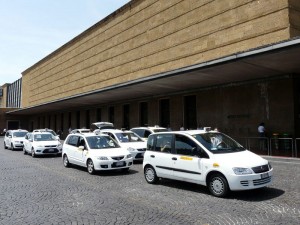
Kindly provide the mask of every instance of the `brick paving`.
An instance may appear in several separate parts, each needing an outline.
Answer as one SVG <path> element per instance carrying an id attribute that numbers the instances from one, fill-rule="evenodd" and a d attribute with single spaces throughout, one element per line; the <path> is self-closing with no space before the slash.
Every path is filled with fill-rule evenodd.
<path id="1" fill-rule="evenodd" d="M 242 192 L 234 192 L 224 199 L 214 197 L 210 195 L 205 187 L 194 184 L 163 179 L 158 185 L 147 184 L 143 177 L 142 164 L 135 164 L 129 173 L 115 171 L 89 175 L 86 170 L 78 167 L 64 168 L 61 157 L 45 157 L 33 158 L 20 151 L 3 150 L 3 138 L 0 138 L 0 202 L 0 225 L 6 225 L 11 224 L 15 225 L 22 224 L 68 224 L 72 225 L 103 224 L 196 224 L 204 225 L 227 224 L 300 224 L 300 160 L 294 160 L 272 157 L 268 158 L 274 167 L 274 183 L 269 187 L 258 190 Z"/>

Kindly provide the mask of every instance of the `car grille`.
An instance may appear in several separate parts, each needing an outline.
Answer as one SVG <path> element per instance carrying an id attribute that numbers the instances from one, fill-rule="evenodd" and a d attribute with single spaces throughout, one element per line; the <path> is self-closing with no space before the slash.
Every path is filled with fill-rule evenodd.
<path id="1" fill-rule="evenodd" d="M 116 162 L 112 163 L 111 167 L 113 168 L 122 167 L 126 166 L 126 162 L 124 161 L 122 162 Z"/>
<path id="2" fill-rule="evenodd" d="M 58 149 L 45 149 L 44 148 L 43 153 L 58 153 L 59 152 Z"/>
<path id="3" fill-rule="evenodd" d="M 141 148 L 143 149 L 136 149 L 139 151 L 146 151 L 146 148 Z"/>
<path id="4" fill-rule="evenodd" d="M 269 183 L 271 182 L 271 177 L 267 177 L 265 178 L 254 180 L 253 181 L 253 185 L 256 186 L 257 186 Z M 249 181 L 247 180 L 243 181 L 240 181 L 240 183 L 242 186 L 247 187 L 249 186 Z"/>
<path id="5" fill-rule="evenodd" d="M 45 145 L 46 148 L 52 148 L 58 146 L 56 145 Z"/>
<path id="6" fill-rule="evenodd" d="M 140 159 L 144 158 L 143 154 L 142 153 L 138 153 L 135 157 L 136 159 Z"/>
<path id="7" fill-rule="evenodd" d="M 118 160 L 118 161 L 123 159 L 125 157 L 123 156 L 119 156 L 115 157 L 110 157 L 114 160 Z"/>
<path id="8" fill-rule="evenodd" d="M 255 173 L 263 173 L 269 171 L 269 169 L 268 164 L 264 165 L 255 167 L 252 167 L 252 169 L 254 172 Z"/>
<path id="9" fill-rule="evenodd" d="M 253 185 L 256 186 L 268 183 L 272 182 L 271 181 L 271 177 L 265 177 L 267 178 L 257 179 L 258 180 L 253 180 Z"/>

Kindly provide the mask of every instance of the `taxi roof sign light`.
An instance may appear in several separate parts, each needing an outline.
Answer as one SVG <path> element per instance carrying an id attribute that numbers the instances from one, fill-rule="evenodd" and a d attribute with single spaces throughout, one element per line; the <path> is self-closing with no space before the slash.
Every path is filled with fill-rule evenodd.
<path id="1" fill-rule="evenodd" d="M 206 132 L 207 132 L 211 131 L 211 127 L 205 127 L 202 129 Z"/>

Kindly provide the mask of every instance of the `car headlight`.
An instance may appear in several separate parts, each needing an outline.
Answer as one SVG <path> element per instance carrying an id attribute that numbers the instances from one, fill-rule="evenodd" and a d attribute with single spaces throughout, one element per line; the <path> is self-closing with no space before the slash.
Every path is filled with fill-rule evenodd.
<path id="1" fill-rule="evenodd" d="M 127 150 L 131 152 L 132 151 L 136 151 L 136 149 L 131 147 L 128 147 Z"/>
<path id="2" fill-rule="evenodd" d="M 253 173 L 251 169 L 247 168 L 244 168 L 234 167 L 233 170 L 236 175 L 253 174 L 251 173 Z"/>
<path id="3" fill-rule="evenodd" d="M 57 147 L 61 148 L 62 146 L 62 144 L 58 144 Z"/>
<path id="4" fill-rule="evenodd" d="M 99 160 L 109 160 L 108 157 L 102 156 L 96 158 Z"/>
<path id="5" fill-rule="evenodd" d="M 269 170 L 273 169 L 272 168 L 272 167 L 270 163 L 271 162 L 268 162 Z"/>
<path id="6" fill-rule="evenodd" d="M 126 158 L 132 158 L 132 156 L 133 155 L 130 154 L 126 155 Z"/>

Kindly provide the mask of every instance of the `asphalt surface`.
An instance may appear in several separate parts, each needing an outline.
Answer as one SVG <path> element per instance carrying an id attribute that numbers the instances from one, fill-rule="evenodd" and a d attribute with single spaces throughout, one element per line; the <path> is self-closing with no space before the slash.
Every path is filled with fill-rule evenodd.
<path id="1" fill-rule="evenodd" d="M 218 198 L 211 196 L 206 188 L 199 185 L 163 179 L 156 185 L 147 184 L 143 176 L 142 163 L 135 164 L 128 173 L 116 171 L 101 173 L 94 175 L 89 175 L 85 169 L 78 167 L 64 168 L 61 157 L 45 157 L 33 158 L 20 151 L 3 150 L 3 138 L 0 139 L 0 225 L 37 224 L 68 224 L 72 225 L 83 224 L 197 224 L 205 225 L 222 224 L 300 224 L 300 160 L 268 157 L 274 169 L 274 181 L 271 186 L 258 190 L 232 193 L 226 198 Z"/>

